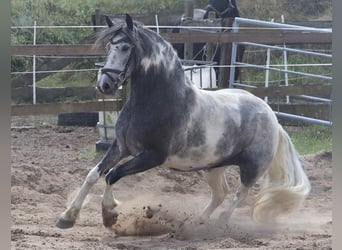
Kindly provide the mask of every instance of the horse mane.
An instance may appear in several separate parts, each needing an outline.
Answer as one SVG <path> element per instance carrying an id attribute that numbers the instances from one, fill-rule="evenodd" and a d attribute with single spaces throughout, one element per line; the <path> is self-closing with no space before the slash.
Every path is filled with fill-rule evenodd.
<path id="1" fill-rule="evenodd" d="M 181 63 L 176 51 L 173 46 L 169 42 L 165 40 L 158 34 L 154 31 L 149 29 L 138 29 L 142 31 L 139 32 L 139 38 L 141 41 L 142 50 L 141 59 L 143 59 L 143 64 L 146 71 L 151 68 L 158 68 L 158 72 L 164 72 L 161 74 L 167 74 L 171 73 L 175 66 L 177 67 L 181 67 Z"/>
<path id="2" fill-rule="evenodd" d="M 102 45 L 106 44 L 115 33 L 116 32 L 126 26 L 126 22 L 124 20 L 117 18 L 111 18 L 113 22 L 113 26 L 111 27 L 107 27 L 102 30 L 96 34 L 97 39 L 96 40 L 94 45 L 97 47 L 104 46 Z M 134 25 L 136 28 L 143 27 L 143 25 L 141 22 L 135 21 L 134 20 Z"/>

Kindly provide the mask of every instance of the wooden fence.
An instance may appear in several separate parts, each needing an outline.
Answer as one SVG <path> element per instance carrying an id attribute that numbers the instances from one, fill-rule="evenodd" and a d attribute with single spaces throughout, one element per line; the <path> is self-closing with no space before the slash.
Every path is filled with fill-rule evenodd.
<path id="1" fill-rule="evenodd" d="M 223 44 L 235 41 L 254 42 L 268 44 L 332 44 L 332 33 L 313 33 L 297 31 L 271 30 L 258 31 L 250 30 L 237 33 L 162 33 L 162 36 L 171 43 L 217 42 Z M 119 101 L 114 101 L 106 102 L 106 108 L 102 102 L 93 102 L 62 103 L 27 105 L 12 105 L 12 115 L 22 115 L 53 114 L 68 112 L 94 111 L 113 110 L 119 110 L 123 103 Z M 96 48 L 91 44 L 81 44 L 77 45 L 18 45 L 10 47 L 12 55 L 21 55 L 28 56 L 35 55 L 39 56 L 48 55 L 64 56 L 91 55 L 104 55 L 104 49 Z M 260 88 L 249 90 L 259 97 L 270 96 L 302 95 L 312 95 L 325 93 L 330 96 L 331 90 L 331 83 L 325 85 L 303 86 Z M 12 94 L 14 101 L 20 95 L 20 91 L 28 91 L 23 89 L 21 90 L 12 88 Z M 65 95 L 66 92 L 76 94 L 76 90 L 66 89 L 59 88 L 60 95 Z M 50 90 L 42 88 L 36 90 L 41 92 L 58 91 L 52 89 Z M 95 96 L 95 87 L 89 92 Z M 21 99 L 24 99 L 22 95 Z"/>
<path id="2" fill-rule="evenodd" d="M 191 43 L 198 42 L 225 43 L 238 42 L 251 42 L 267 44 L 331 44 L 332 42 L 332 33 L 314 33 L 295 31 L 273 30 L 260 31 L 242 31 L 238 33 L 166 33 L 161 35 L 171 43 L 183 43 L 187 42 Z M 38 56 L 51 55 L 104 55 L 104 49 L 100 48 L 96 48 L 91 44 L 80 44 L 78 45 L 15 45 L 11 47 L 11 51 L 12 55 L 36 55 Z"/>
<path id="3" fill-rule="evenodd" d="M 34 104 L 16 105 L 12 105 L 11 110 L 11 115 L 15 116 L 34 115 L 51 114 L 70 113 L 81 112 L 104 111 L 117 111 L 121 109 L 122 105 L 122 100 L 118 100 L 104 101 L 106 102 L 98 101 L 93 101 L 69 103 L 54 103 Z"/>

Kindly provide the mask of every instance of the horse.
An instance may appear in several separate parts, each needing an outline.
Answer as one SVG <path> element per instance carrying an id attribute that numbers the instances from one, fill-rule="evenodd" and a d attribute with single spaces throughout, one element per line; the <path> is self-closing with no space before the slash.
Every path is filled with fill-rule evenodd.
<path id="1" fill-rule="evenodd" d="M 157 167 L 173 169 L 177 171 L 201 171 L 205 177 L 211 190 L 211 199 L 199 217 L 200 221 L 208 220 L 216 208 L 222 203 L 229 191 L 224 173 L 226 167 L 233 165 L 239 166 L 240 174 L 240 184 L 228 208 L 218 217 L 228 222 L 234 210 L 246 197 L 249 191 L 257 181 L 262 181 L 260 191 L 252 205 L 252 220 L 263 222 L 271 221 L 281 214 L 290 212 L 300 206 L 310 191 L 310 183 L 303 169 L 294 146 L 288 135 L 279 123 L 272 109 L 261 99 L 244 90 L 238 89 L 202 90 L 193 85 L 185 75 L 181 62 L 171 44 L 155 32 L 132 20 L 131 16 L 127 14 L 125 20 L 106 18 L 107 26 L 98 38 L 97 44 L 106 44 L 107 57 L 96 85 L 99 92 L 106 95 L 114 95 L 120 87 L 130 82 L 130 95 L 120 112 L 115 125 L 116 137 L 101 160 L 88 173 L 79 191 L 65 211 L 61 213 L 56 222 L 58 228 L 69 228 L 74 225 L 86 197 L 93 185 L 103 176 L 106 184 L 102 200 L 102 218 L 105 227 L 112 227 L 117 221 L 118 213 L 114 208 L 119 204 L 113 195 L 113 186 L 121 178 Z"/>
<path id="2" fill-rule="evenodd" d="M 215 13 L 215 18 L 219 18 L 240 17 L 239 11 L 235 0 L 210 0 L 202 16 L 198 13 L 194 19 L 202 20 L 200 19 L 208 19 L 210 11 Z M 218 45 L 213 57 L 214 58 L 206 58 L 205 47 L 206 49 L 206 43 L 193 43 L 193 55 L 194 55 L 192 59 L 197 60 L 202 60 L 213 61 L 220 65 L 221 48 Z M 184 59 L 184 43 L 175 43 L 173 45 L 181 59 Z M 237 54 L 236 59 L 239 63 L 242 61 L 245 49 L 245 46 L 241 45 L 237 45 Z M 186 20 L 190 18 L 183 15 L 176 23 L 175 26 L 179 26 Z M 236 67 L 234 76 L 234 80 L 237 81 L 240 75 L 240 68 Z M 174 33 L 179 33 L 181 29 L 177 28 L 173 28 L 172 31 Z M 218 70 L 219 69 L 215 68 L 216 73 L 218 76 Z M 225 83 L 225 87 L 228 87 L 228 83 Z"/>

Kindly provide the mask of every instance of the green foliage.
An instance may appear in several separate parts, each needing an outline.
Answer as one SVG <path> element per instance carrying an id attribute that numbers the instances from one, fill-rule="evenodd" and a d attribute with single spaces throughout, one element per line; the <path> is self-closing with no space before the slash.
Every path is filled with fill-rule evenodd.
<path id="1" fill-rule="evenodd" d="M 35 20 L 38 26 L 91 25 L 91 16 L 98 7 L 102 12 L 111 14 L 126 13 L 155 13 L 162 10 L 179 9 L 183 8 L 183 0 L 146 0 L 142 1 L 138 0 L 116 1 L 110 0 L 75 0 L 71 1 L 65 0 L 12 0 L 12 26 L 32 26 Z M 50 43 L 56 44 L 61 43 L 77 43 L 82 38 L 91 33 L 92 29 L 73 29 L 72 32 L 68 29 L 39 29 L 37 32 L 37 43 L 47 44 Z M 33 38 L 33 33 L 32 29 L 18 29 L 13 31 L 12 36 L 12 44 L 32 44 Z"/>
<path id="2" fill-rule="evenodd" d="M 132 13 L 157 13 L 165 10 L 172 11 L 180 11 L 184 9 L 184 0 L 127 0 L 123 1 L 103 0 L 29 0 L 11 0 L 11 18 L 12 26 L 32 26 L 35 20 L 38 26 L 50 26 L 91 25 L 91 16 L 97 8 L 103 13 L 113 14 Z M 286 21 L 304 20 L 326 16 L 331 17 L 332 4 L 332 0 L 300 0 L 296 1 L 290 0 L 256 0 L 251 2 L 250 0 L 238 0 L 237 2 L 241 17 L 269 20 L 273 18 L 279 21 L 280 15 L 284 13 Z M 48 29 L 44 28 L 37 30 L 37 44 L 78 44 L 81 40 L 92 32 L 92 29 L 70 29 L 54 28 Z M 33 28 L 26 29 L 18 28 L 11 31 L 11 44 L 33 44 Z M 15 57 L 12 58 L 11 66 L 13 72 L 31 70 L 32 59 L 29 57 Z M 248 69 L 243 69 L 242 80 L 246 82 L 250 81 L 259 82 L 264 82 L 264 71 Z M 79 77 L 78 82 L 89 82 L 89 75 L 77 74 L 73 75 L 69 74 L 57 74 L 67 78 L 59 79 L 57 83 L 62 82 L 67 79 L 77 85 L 76 75 Z M 205 8 L 210 0 L 194 0 L 194 8 Z M 83 59 L 83 63 L 79 62 L 76 65 L 82 68 L 93 68 L 93 61 Z M 308 67 L 318 74 L 324 74 L 332 69 L 325 67 Z M 283 75 L 277 72 L 271 72 L 270 77 L 270 81 L 276 81 L 284 78 Z M 282 64 L 281 54 L 280 56 L 275 53 L 272 56 L 271 64 Z M 289 63 L 298 63 L 304 59 L 293 56 L 289 56 Z M 39 83 L 43 86 L 51 85 L 56 76 Z M 259 54 L 255 56 L 255 60 L 263 60 L 261 64 L 265 64 L 265 58 Z M 292 83 L 305 83 L 306 80 L 300 80 Z M 253 63 L 255 62 L 247 60 L 246 61 Z M 73 79 L 68 78 L 72 75 Z"/>
<path id="3" fill-rule="evenodd" d="M 286 127 L 286 129 L 289 134 L 299 154 L 303 155 L 316 153 L 320 151 L 332 151 L 332 128 L 323 126 L 315 125 L 311 125 L 304 127 Z"/>
<path id="4" fill-rule="evenodd" d="M 285 20 L 290 21 L 300 21 L 312 19 L 326 18 L 328 19 L 332 17 L 332 0 L 265 0 L 256 0 L 252 1 L 248 0 L 238 0 L 237 3 L 241 16 L 247 18 L 257 19 L 269 21 L 273 18 L 277 21 L 280 21 L 281 15 L 285 15 Z"/>
<path id="5" fill-rule="evenodd" d="M 164 10 L 181 10 L 184 6 L 183 0 L 128 0 L 124 1 L 102 0 L 60 0 L 56 1 L 52 0 L 12 0 L 11 18 L 12 26 L 33 26 L 35 20 L 38 26 L 78 26 L 91 25 L 91 16 L 97 8 L 103 13 L 113 14 L 132 13 L 155 13 Z M 36 40 L 37 44 L 77 44 L 85 37 L 92 33 L 92 29 L 88 28 L 77 28 L 73 29 L 63 28 L 38 28 Z M 21 44 L 33 44 L 33 28 L 17 28 L 12 30 L 11 35 L 11 41 L 12 45 Z M 28 57 L 16 57 L 12 57 L 11 66 L 12 72 L 19 72 L 31 70 L 31 65 L 32 59 Z M 63 75 L 72 77 L 68 81 L 78 85 L 77 82 L 89 82 L 87 74 L 72 74 L 68 73 Z M 94 68 L 94 61 L 84 59 L 82 63 L 78 62 L 73 68 L 77 68 L 78 65 L 81 68 Z M 58 80 L 53 76 L 39 83 L 42 86 L 48 86 L 52 85 L 53 80 Z M 65 78 L 57 81 L 57 85 L 62 82 Z M 77 76 L 82 78 L 75 79 Z"/>
<path id="6" fill-rule="evenodd" d="M 93 150 L 86 152 L 85 155 L 86 158 L 94 159 L 95 157 L 95 159 L 103 157 L 104 153 L 103 151 L 96 151 L 94 148 Z"/>
<path id="7" fill-rule="evenodd" d="M 297 53 L 287 52 L 287 58 L 288 70 L 299 72 L 303 72 L 318 75 L 332 76 L 332 66 L 327 64 L 331 64 L 331 58 L 326 58 L 310 55 L 306 55 Z M 266 65 L 266 49 L 261 49 L 257 47 L 249 47 L 249 49 L 245 52 L 243 60 L 251 64 L 262 65 Z M 242 78 L 243 82 L 247 82 L 256 85 L 263 85 L 265 81 L 265 70 L 250 68 L 243 68 Z M 297 75 L 293 74 L 288 74 L 289 84 L 311 84 L 326 83 L 327 80 Z M 271 50 L 270 55 L 270 67 L 281 69 L 285 69 L 283 53 L 282 51 Z M 297 45 L 293 46 L 287 46 L 288 48 L 293 47 L 293 48 L 330 54 L 331 52 L 331 45 L 305 45 L 300 47 Z M 276 84 L 285 85 L 285 73 L 274 71 L 269 71 L 269 80 L 270 84 L 278 85 Z M 321 65 L 313 66 L 313 64 L 323 64 Z"/>
<path id="8" fill-rule="evenodd" d="M 312 18 L 318 18 L 323 17 L 326 15 L 330 15 L 332 11 L 332 0 L 312 0 L 308 1 L 304 0 L 299 0 L 295 1 L 295 4 L 293 4 L 293 0 L 288 0 L 284 1 L 281 1 L 282 5 L 281 7 L 287 9 L 287 15 L 292 17 L 293 20 L 297 20 L 302 16 L 304 16 Z M 287 7 L 292 4 L 293 8 L 289 8 Z M 299 16 L 298 13 L 302 13 Z"/>

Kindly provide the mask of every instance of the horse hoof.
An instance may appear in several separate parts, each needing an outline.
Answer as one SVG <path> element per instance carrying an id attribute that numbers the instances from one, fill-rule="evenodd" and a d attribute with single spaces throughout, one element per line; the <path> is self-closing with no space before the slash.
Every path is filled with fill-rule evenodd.
<path id="1" fill-rule="evenodd" d="M 59 217 L 56 223 L 56 226 L 59 228 L 63 229 L 67 229 L 73 227 L 75 223 L 75 221 L 66 220 L 60 217 Z"/>
<path id="2" fill-rule="evenodd" d="M 108 228 L 112 227 L 117 221 L 118 215 L 118 214 L 115 210 L 111 211 L 103 210 L 102 213 L 103 221 L 103 225 Z"/>

